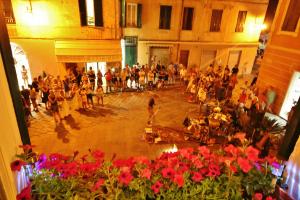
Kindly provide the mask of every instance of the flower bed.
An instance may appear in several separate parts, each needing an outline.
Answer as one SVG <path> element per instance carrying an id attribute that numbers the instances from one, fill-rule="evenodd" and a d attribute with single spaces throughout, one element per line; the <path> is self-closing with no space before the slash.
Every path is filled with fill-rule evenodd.
<path id="1" fill-rule="evenodd" d="M 91 151 L 80 158 L 77 151 L 71 156 L 67 156 L 59 154 L 52 154 L 47 157 L 43 154 L 38 156 L 32 153 L 28 153 L 28 147 L 23 155 L 19 156 L 22 159 L 11 165 L 13 170 L 21 169 L 15 166 L 27 163 L 33 166 L 33 171 L 30 177 L 31 182 L 29 186 L 22 191 L 17 197 L 17 199 L 125 199 L 257 199 L 265 199 L 270 200 L 273 192 L 271 169 L 269 164 L 275 161 L 270 158 L 262 159 L 258 158 L 258 150 L 250 146 L 246 148 L 238 148 L 230 145 L 221 150 L 213 152 L 204 146 L 200 146 L 196 149 L 191 148 L 181 149 L 174 153 L 165 153 L 153 160 L 143 157 L 134 157 L 124 160 L 112 158 L 110 161 L 104 160 L 104 153 L 100 151 Z"/>

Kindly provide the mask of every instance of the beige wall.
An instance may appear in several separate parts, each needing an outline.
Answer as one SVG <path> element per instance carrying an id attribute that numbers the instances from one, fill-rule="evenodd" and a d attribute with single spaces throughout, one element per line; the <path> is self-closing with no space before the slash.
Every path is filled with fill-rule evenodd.
<path id="1" fill-rule="evenodd" d="M 20 152 L 18 145 L 22 144 L 21 141 L 17 123 L 13 106 L 7 81 L 6 82 L 6 77 L 2 61 L 1 54 L 0 57 L 0 89 L 1 93 L 0 98 L 0 105 L 2 105 L 0 108 L 0 141 L 0 179 L 4 187 L 4 190 L 6 194 L 6 198 L 9 200 L 15 199 L 17 191 L 16 190 L 16 185 L 14 179 L 14 175 L 10 168 L 10 163 L 15 160 L 15 155 Z"/>
<path id="2" fill-rule="evenodd" d="M 190 1 L 174 0 L 162 0 L 158 1 L 142 0 L 130 0 L 126 2 L 142 4 L 142 28 L 124 28 L 124 36 L 138 36 L 138 62 L 143 63 L 148 63 L 149 57 L 149 48 L 152 46 L 169 46 L 171 49 L 171 62 L 179 62 L 179 50 L 189 50 L 189 60 L 188 62 L 190 66 L 200 66 L 202 50 L 216 50 L 217 54 L 216 58 L 219 63 L 226 66 L 230 50 L 241 50 L 242 52 L 240 63 L 241 71 L 247 74 L 251 73 L 252 68 L 257 48 L 260 31 L 259 27 L 263 22 L 264 17 L 266 10 L 268 1 L 225 1 L 218 1 L 212 0 L 208 1 L 188 0 Z M 160 5 L 172 5 L 171 27 L 170 30 L 163 30 L 159 29 L 159 23 Z M 193 26 L 193 30 L 189 31 L 185 30 L 181 30 L 182 7 L 194 7 Z M 223 14 L 220 32 L 216 33 L 209 32 L 212 9 L 223 9 Z M 248 11 L 246 21 L 245 28 L 243 33 L 236 33 L 235 29 L 238 13 L 241 9 Z"/>
<path id="3" fill-rule="evenodd" d="M 113 39 L 120 38 L 119 17 L 119 11 L 118 0 L 103 0 L 103 13 L 104 27 L 81 27 L 80 23 L 79 6 L 77 0 L 53 0 L 49 1 L 45 0 L 37 1 L 31 1 L 32 5 L 32 12 L 29 12 L 30 5 L 29 1 L 17 0 L 12 0 L 15 18 L 16 18 L 16 22 L 14 35 L 9 36 L 15 38 L 40 38 L 81 39 Z M 11 26 L 10 29 L 15 28 Z"/>
<path id="4" fill-rule="evenodd" d="M 53 40 L 29 39 L 11 39 L 11 42 L 13 42 L 17 44 L 23 49 L 27 56 L 32 77 L 37 77 L 37 76 L 42 74 L 43 71 L 50 74 L 55 75 L 61 74 L 60 73 L 56 59 L 54 42 Z"/>

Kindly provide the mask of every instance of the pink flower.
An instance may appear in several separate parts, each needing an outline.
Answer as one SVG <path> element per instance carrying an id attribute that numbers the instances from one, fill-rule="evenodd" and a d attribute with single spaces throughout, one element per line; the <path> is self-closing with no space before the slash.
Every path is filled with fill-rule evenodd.
<path id="1" fill-rule="evenodd" d="M 21 193 L 19 193 L 16 197 L 17 200 L 30 200 L 31 198 L 31 185 L 29 184 L 28 186 L 21 191 Z"/>
<path id="2" fill-rule="evenodd" d="M 162 174 L 164 178 L 173 178 L 173 177 L 175 174 L 175 170 L 171 168 L 165 168 L 163 169 L 162 170 Z"/>
<path id="3" fill-rule="evenodd" d="M 150 171 L 147 167 L 145 170 L 144 168 L 141 172 L 141 177 L 146 178 L 150 180 L 151 174 L 151 169 Z"/>
<path id="4" fill-rule="evenodd" d="M 192 178 L 192 179 L 194 182 L 198 182 L 202 181 L 204 177 L 203 177 L 201 173 L 197 172 L 192 173 L 194 174 Z"/>
<path id="5" fill-rule="evenodd" d="M 255 193 L 254 198 L 254 200 L 262 200 L 263 196 L 261 193 Z"/>
<path id="6" fill-rule="evenodd" d="M 254 162 L 259 160 L 258 155 L 259 155 L 259 151 L 255 148 L 251 146 L 249 146 L 245 151 L 246 154 L 248 159 Z"/>
<path id="7" fill-rule="evenodd" d="M 173 180 L 175 184 L 176 183 L 178 186 L 178 187 L 182 187 L 184 184 L 184 178 L 182 174 L 176 174 Z"/>
<path id="8" fill-rule="evenodd" d="M 241 158 L 239 156 L 238 161 L 238 163 L 243 172 L 248 173 L 252 168 L 252 166 L 247 159 Z"/>
<path id="9" fill-rule="evenodd" d="M 20 171 L 22 166 L 26 165 L 27 163 L 21 160 L 14 160 L 16 161 L 12 162 L 10 166 L 11 166 L 11 170 L 14 171 Z"/>
<path id="10" fill-rule="evenodd" d="M 92 191 L 94 191 L 98 189 L 104 184 L 105 180 L 101 178 L 95 183 L 95 184 L 92 189 Z"/>
<path id="11" fill-rule="evenodd" d="M 151 186 L 151 188 L 154 192 L 156 194 L 160 192 L 160 188 L 164 185 L 159 181 L 156 182 L 156 183 Z"/>
<path id="12" fill-rule="evenodd" d="M 233 156 L 237 156 L 239 152 L 239 149 L 231 144 L 230 145 L 224 148 L 224 151 L 233 155 Z"/>
<path id="13" fill-rule="evenodd" d="M 122 172 L 119 176 L 118 178 L 119 182 L 125 185 L 128 185 L 131 181 L 133 179 L 133 175 L 132 177 L 131 173 L 127 172 Z"/>

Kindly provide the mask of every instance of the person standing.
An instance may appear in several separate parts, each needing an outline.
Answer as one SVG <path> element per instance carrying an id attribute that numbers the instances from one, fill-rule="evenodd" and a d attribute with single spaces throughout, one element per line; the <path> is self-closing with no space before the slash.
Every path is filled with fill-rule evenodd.
<path id="1" fill-rule="evenodd" d="M 145 75 L 144 66 L 142 66 L 141 70 L 139 72 L 139 83 L 141 88 L 144 89 L 145 89 Z"/>
<path id="2" fill-rule="evenodd" d="M 22 87 L 21 94 L 23 96 L 24 100 L 28 107 L 29 106 L 30 108 L 30 90 L 26 89 L 23 85 Z"/>
<path id="3" fill-rule="evenodd" d="M 88 73 L 87 73 L 89 81 L 92 87 L 92 91 L 93 89 L 94 91 L 95 85 L 96 76 L 94 71 L 92 68 L 92 67 L 90 67 Z"/>
<path id="4" fill-rule="evenodd" d="M 22 74 L 22 78 L 24 82 L 24 86 L 27 87 L 28 87 L 28 74 L 27 70 L 24 65 L 22 65 L 21 74 Z"/>
<path id="5" fill-rule="evenodd" d="M 38 105 L 36 101 L 37 97 L 37 93 L 34 87 L 31 87 L 30 94 L 30 99 L 32 103 L 33 107 L 33 110 L 36 112 L 40 111 L 38 109 Z"/>
<path id="6" fill-rule="evenodd" d="M 104 92 L 102 86 L 98 86 L 96 90 L 96 94 L 98 105 L 100 104 L 99 101 L 100 103 L 100 99 L 101 101 L 101 105 L 103 106 L 103 102 Z"/>
<path id="7" fill-rule="evenodd" d="M 105 73 L 104 77 L 105 75 L 106 83 L 106 93 L 113 92 L 111 91 L 112 79 L 112 74 L 110 69 L 107 69 L 109 70 Z"/>
<path id="8" fill-rule="evenodd" d="M 158 111 L 157 109 L 155 112 L 154 106 L 156 105 L 155 102 L 154 98 L 152 97 L 151 97 L 148 103 L 148 119 L 147 124 L 149 125 L 153 125 L 154 121 L 154 118 L 156 114 Z"/>
<path id="9" fill-rule="evenodd" d="M 48 97 L 48 100 L 51 106 L 51 110 L 55 121 L 56 123 L 60 123 L 61 121 L 61 117 L 59 111 L 58 101 L 53 91 L 50 91 L 50 93 Z"/>
<path id="10" fill-rule="evenodd" d="M 125 89 L 127 88 L 127 81 L 128 79 L 127 78 L 128 74 L 127 76 L 127 71 L 125 67 L 124 69 L 122 69 L 121 73 L 122 87 L 122 92 L 126 90 Z"/>
<path id="11" fill-rule="evenodd" d="M 148 81 L 148 85 L 151 90 L 153 89 L 154 81 L 154 74 L 152 70 L 151 69 L 148 73 L 148 78 L 147 76 Z"/>

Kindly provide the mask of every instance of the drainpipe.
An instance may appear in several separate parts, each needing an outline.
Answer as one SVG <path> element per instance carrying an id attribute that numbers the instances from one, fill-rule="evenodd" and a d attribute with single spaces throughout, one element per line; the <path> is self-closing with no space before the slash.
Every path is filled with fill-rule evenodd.
<path id="1" fill-rule="evenodd" d="M 184 9 L 184 0 L 182 0 L 181 3 L 181 14 L 179 20 L 179 27 L 178 32 L 177 36 L 178 34 L 177 41 L 178 41 L 177 50 L 176 63 L 177 61 L 179 65 L 180 63 L 179 64 L 180 49 L 179 51 L 180 47 L 180 43 L 179 42 L 181 37 L 182 25 L 182 20 Z"/>

